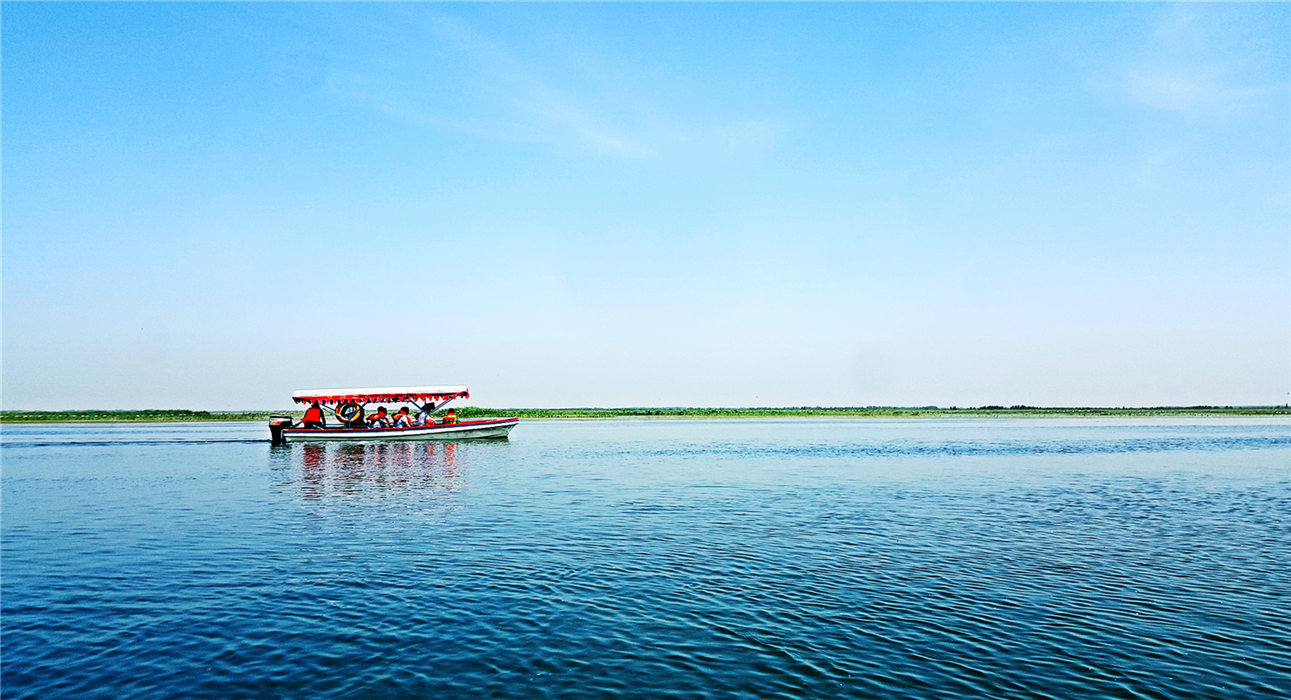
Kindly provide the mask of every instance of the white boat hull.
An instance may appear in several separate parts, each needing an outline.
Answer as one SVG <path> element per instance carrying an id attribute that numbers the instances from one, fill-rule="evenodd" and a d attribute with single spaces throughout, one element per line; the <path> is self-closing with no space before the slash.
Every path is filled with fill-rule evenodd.
<path id="1" fill-rule="evenodd" d="M 518 422 L 518 418 L 507 418 L 490 420 L 464 421 L 452 424 L 390 428 L 287 428 L 282 431 L 282 438 L 291 441 L 328 441 L 405 440 L 455 440 L 489 438 L 505 438 Z"/>

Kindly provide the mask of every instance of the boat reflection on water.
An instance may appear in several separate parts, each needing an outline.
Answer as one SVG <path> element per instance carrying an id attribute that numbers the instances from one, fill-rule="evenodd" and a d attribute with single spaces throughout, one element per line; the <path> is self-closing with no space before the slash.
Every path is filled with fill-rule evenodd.
<path id="1" fill-rule="evenodd" d="M 332 495 L 345 495 L 377 490 L 424 489 L 451 491 L 466 485 L 462 473 L 459 446 L 455 443 L 413 442 L 392 442 L 388 443 L 365 443 L 289 444 L 274 448 L 274 458 L 280 468 L 287 468 L 292 472 L 291 482 L 297 482 L 305 498 L 319 498 Z"/>

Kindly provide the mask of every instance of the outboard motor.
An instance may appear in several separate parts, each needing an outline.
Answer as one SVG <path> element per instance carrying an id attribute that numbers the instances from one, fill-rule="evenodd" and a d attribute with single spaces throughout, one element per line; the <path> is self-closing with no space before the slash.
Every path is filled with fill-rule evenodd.
<path id="1" fill-rule="evenodd" d="M 288 416 L 270 415 L 269 427 L 271 434 L 271 444 L 281 444 L 285 443 L 285 439 L 282 434 L 284 429 L 292 426 L 293 421 L 292 417 Z"/>

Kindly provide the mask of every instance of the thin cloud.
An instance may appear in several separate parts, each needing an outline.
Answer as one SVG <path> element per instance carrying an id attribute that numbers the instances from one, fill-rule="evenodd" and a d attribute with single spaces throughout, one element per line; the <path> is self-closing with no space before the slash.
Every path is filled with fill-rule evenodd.
<path id="1" fill-rule="evenodd" d="M 364 27 L 365 35 L 383 36 L 383 64 L 365 64 L 366 56 L 359 55 L 345 69 L 332 72 L 327 88 L 334 94 L 403 121 L 431 129 L 462 133 L 475 137 L 548 144 L 560 149 L 624 158 L 648 158 L 654 153 L 624 128 L 597 114 L 596 110 L 552 86 L 539 72 L 464 22 L 439 13 L 424 13 L 419 10 L 393 11 L 379 29 Z M 437 69 L 447 60 L 455 60 L 462 66 L 448 74 Z"/>
<path id="2" fill-rule="evenodd" d="M 1243 111 L 1254 105 L 1261 98 L 1285 90 L 1286 85 L 1249 86 L 1233 84 L 1220 68 L 1163 68 L 1128 70 L 1123 77 L 1125 89 L 1135 101 L 1152 108 L 1196 116 L 1219 116 Z"/>
<path id="3" fill-rule="evenodd" d="M 1221 35 L 1214 30 L 1214 23 L 1191 8 L 1173 7 L 1162 16 L 1132 63 L 1119 71 L 1124 92 L 1137 103 L 1155 109 L 1196 117 L 1219 117 L 1245 111 L 1257 105 L 1262 99 L 1286 90 L 1286 82 L 1271 82 L 1249 75 L 1249 67 L 1234 62 L 1223 43 L 1233 37 Z"/>
<path id="4" fill-rule="evenodd" d="M 574 89 L 567 75 L 563 87 L 548 79 L 541 68 L 521 59 L 462 20 L 440 13 L 417 12 L 404 13 L 383 32 L 389 48 L 402 58 L 404 66 L 433 65 L 438 58 L 426 40 L 428 35 L 451 48 L 455 58 L 464 58 L 467 71 L 454 74 L 460 82 L 449 88 L 429 85 L 417 75 L 392 76 L 371 67 L 334 72 L 328 86 L 335 93 L 396 118 L 434 129 L 455 131 L 477 137 L 546 144 L 564 151 L 639 160 L 694 154 L 697 150 L 717 154 L 762 152 L 779 141 L 783 128 L 767 121 L 747 118 L 703 126 L 661 117 L 659 109 L 640 104 L 625 106 L 594 91 Z M 488 105 L 473 116 L 443 105 L 455 97 Z M 626 88 L 617 92 L 643 98 L 646 91 Z"/>

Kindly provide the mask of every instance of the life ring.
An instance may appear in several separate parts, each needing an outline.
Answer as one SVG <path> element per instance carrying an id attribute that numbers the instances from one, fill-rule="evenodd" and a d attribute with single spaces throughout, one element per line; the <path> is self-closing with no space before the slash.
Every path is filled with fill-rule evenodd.
<path id="1" fill-rule="evenodd" d="M 335 415 L 343 421 L 350 424 L 360 414 L 361 409 L 357 404 L 351 403 L 345 403 L 338 406 L 335 410 Z"/>

